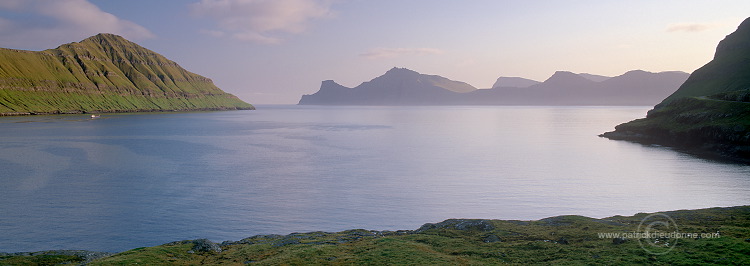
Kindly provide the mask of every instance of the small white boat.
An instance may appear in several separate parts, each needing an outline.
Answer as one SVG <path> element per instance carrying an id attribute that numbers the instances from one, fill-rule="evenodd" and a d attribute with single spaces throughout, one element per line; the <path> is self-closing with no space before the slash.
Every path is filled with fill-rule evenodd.
<path id="1" fill-rule="evenodd" d="M 92 120 L 94 118 L 99 118 L 100 116 L 101 115 L 96 115 L 92 114 L 91 116 Z"/>

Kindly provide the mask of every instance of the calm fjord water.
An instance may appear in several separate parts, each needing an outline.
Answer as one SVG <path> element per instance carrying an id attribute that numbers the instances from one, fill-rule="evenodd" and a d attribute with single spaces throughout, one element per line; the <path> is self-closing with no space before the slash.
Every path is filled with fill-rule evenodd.
<path id="1" fill-rule="evenodd" d="M 648 107 L 362 107 L 262 106 L 256 111 L 103 115 L 96 119 L 80 116 L 0 117 L 0 252 L 31 251 L 53 249 L 84 249 L 102 251 L 119 251 L 185 239 L 208 238 L 215 241 L 236 240 L 258 234 L 343 230 L 357 228 L 380 230 L 415 229 L 425 222 L 437 222 L 450 218 L 531 219 L 567 214 L 603 217 L 656 211 L 750 204 L 750 167 L 707 161 L 661 148 L 599 138 L 597 134 L 613 129 L 616 124 L 644 116 Z"/>

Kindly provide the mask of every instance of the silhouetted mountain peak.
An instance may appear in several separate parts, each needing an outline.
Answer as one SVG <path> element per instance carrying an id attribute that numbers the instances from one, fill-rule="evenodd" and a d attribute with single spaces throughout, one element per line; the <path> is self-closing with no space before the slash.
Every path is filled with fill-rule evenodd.
<path id="1" fill-rule="evenodd" d="M 384 74 L 385 75 L 418 75 L 421 74 L 417 72 L 406 68 L 393 67 Z"/>
<path id="2" fill-rule="evenodd" d="M 632 70 L 616 77 L 633 77 L 637 76 L 652 75 L 657 73 L 655 73 L 642 70 Z"/>
<path id="3" fill-rule="evenodd" d="M 568 86 L 573 85 L 577 85 L 590 84 L 594 82 L 583 77 L 577 74 L 567 71 L 557 71 L 549 78 L 542 83 L 546 85 Z"/>
<path id="4" fill-rule="evenodd" d="M 376 82 L 382 80 L 387 80 L 391 81 L 400 80 L 398 81 L 407 80 L 411 80 L 418 79 L 421 74 L 415 71 L 406 68 L 402 68 L 394 67 L 386 72 L 382 75 L 370 81 L 371 82 Z"/>
<path id="5" fill-rule="evenodd" d="M 632 73 L 630 74 L 639 73 L 652 73 L 654 72 L 650 72 L 642 70 L 632 70 L 625 73 L 626 74 L 627 74 Z"/>
<path id="6" fill-rule="evenodd" d="M 563 79 L 572 79 L 581 78 L 581 77 L 574 73 L 567 71 L 556 71 L 551 77 L 544 81 L 545 82 L 546 82 Z"/>
<path id="7" fill-rule="evenodd" d="M 394 67 L 382 75 L 368 82 L 361 84 L 375 87 L 395 89 L 396 88 L 404 89 L 427 88 L 437 88 L 460 93 L 474 91 L 476 88 L 466 83 L 458 81 L 454 81 L 437 75 L 430 75 L 424 74 L 405 68 Z"/>
<path id="8" fill-rule="evenodd" d="M 424 76 L 428 76 L 418 72 L 405 68 L 394 67 L 386 72 L 382 75 L 370 81 L 371 82 L 412 82 L 418 80 Z"/>

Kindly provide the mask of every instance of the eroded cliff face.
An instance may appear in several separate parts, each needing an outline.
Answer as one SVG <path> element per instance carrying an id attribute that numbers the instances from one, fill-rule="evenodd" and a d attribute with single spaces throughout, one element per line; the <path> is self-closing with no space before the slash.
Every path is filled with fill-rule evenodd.
<path id="1" fill-rule="evenodd" d="M 216 87 L 210 79 L 190 72 L 165 57 L 116 35 L 110 34 L 100 34 L 76 43 L 66 44 L 54 49 L 38 52 L 8 49 L 0 49 L 0 113 L 11 114 L 149 111 L 180 110 L 253 109 L 253 106 Z"/>

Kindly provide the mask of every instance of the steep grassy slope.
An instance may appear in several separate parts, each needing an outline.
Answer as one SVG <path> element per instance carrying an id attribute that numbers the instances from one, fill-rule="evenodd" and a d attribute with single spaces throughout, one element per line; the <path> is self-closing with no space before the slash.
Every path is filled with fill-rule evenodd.
<path id="1" fill-rule="evenodd" d="M 297 233 L 286 235 L 262 235 L 217 244 L 206 240 L 180 241 L 152 247 L 138 248 L 101 259 L 95 259 L 88 265 L 244 265 L 248 264 L 269 265 L 495 265 L 499 264 L 536 265 L 562 264 L 569 265 L 623 265 L 640 264 L 673 265 L 726 264 L 747 265 L 750 261 L 750 206 L 664 212 L 656 215 L 641 213 L 631 216 L 617 216 L 601 219 L 596 219 L 580 216 L 561 216 L 532 221 L 464 219 L 453 219 L 434 224 L 426 224 L 416 230 L 389 231 L 351 230 L 336 233 L 322 232 Z M 47 260 L 82 262 L 84 258 L 61 257 L 67 254 L 82 254 L 67 252 L 48 252 L 31 254 L 0 254 L 0 264 L 24 265 L 24 261 Z M 647 227 L 653 235 L 644 236 Z M 49 257 L 55 253 L 59 257 Z"/>
<path id="2" fill-rule="evenodd" d="M 713 60 L 693 73 L 678 90 L 649 112 L 646 118 L 633 121 L 617 126 L 615 131 L 600 135 L 612 139 L 626 140 L 672 146 L 688 152 L 712 156 L 750 163 L 750 18 L 747 18 L 736 30 L 719 43 Z"/>
<path id="3" fill-rule="evenodd" d="M 661 105 L 666 104 L 673 100 L 686 97 L 696 97 L 750 89 L 750 17 L 738 26 L 737 30 L 729 35 L 718 44 L 713 60 L 702 67 L 693 72 L 688 79 L 678 90 L 663 101 Z"/>
<path id="4" fill-rule="evenodd" d="M 110 34 L 100 34 L 77 43 L 66 44 L 54 49 L 37 52 L 0 48 L 0 114 L 110 112 L 189 110 L 252 109 L 252 105 L 248 104 L 216 87 L 211 80 L 187 71 L 174 62 L 154 52 L 144 48 L 119 36 Z"/>

